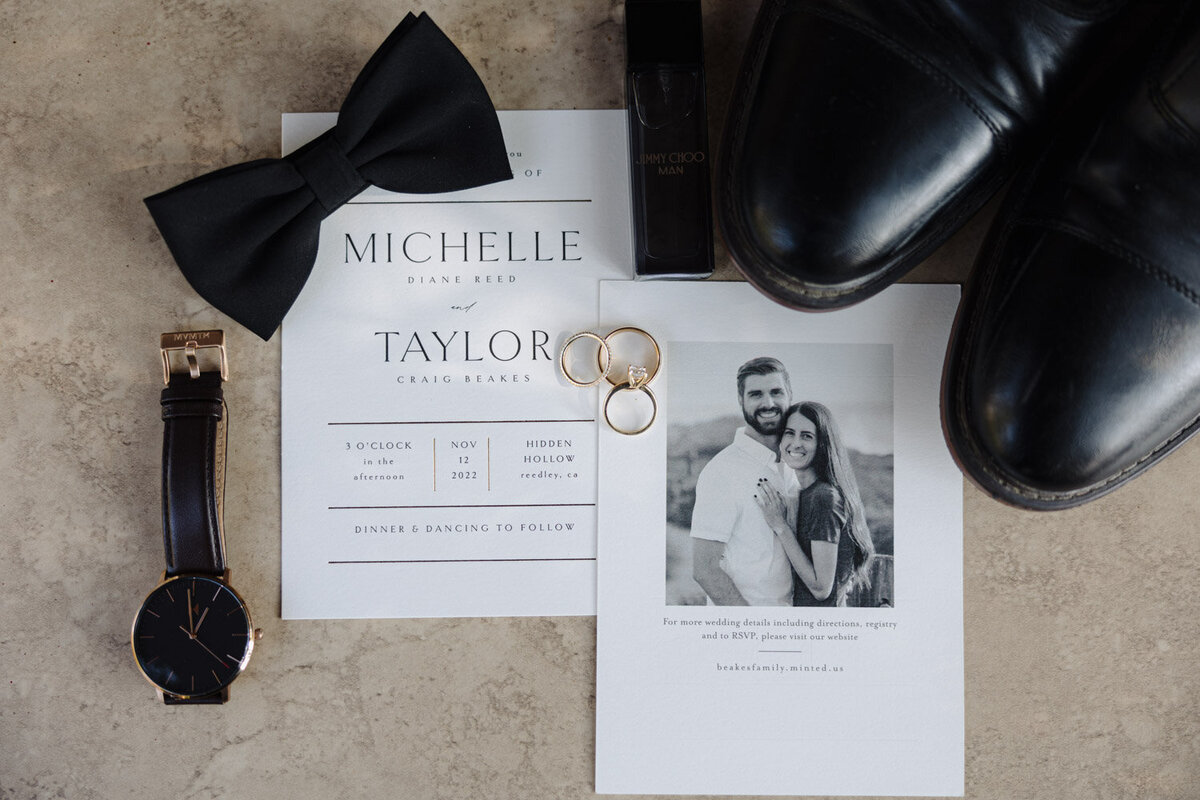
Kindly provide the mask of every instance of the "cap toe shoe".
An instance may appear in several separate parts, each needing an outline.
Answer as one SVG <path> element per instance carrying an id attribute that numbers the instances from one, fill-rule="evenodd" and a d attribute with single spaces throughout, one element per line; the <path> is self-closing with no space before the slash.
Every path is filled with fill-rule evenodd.
<path id="1" fill-rule="evenodd" d="M 825 309 L 851 305 L 879 291 L 911 268 L 962 225 L 1008 180 L 1024 147 L 1059 98 L 1078 81 L 1092 51 L 1108 36 L 1119 3 L 1013 2 L 915 2 L 911 0 L 766 0 L 761 8 L 744 59 L 724 135 L 719 175 L 719 219 L 728 250 L 748 281 L 779 302 L 798 308 Z"/>
<path id="2" fill-rule="evenodd" d="M 998 499 L 1029 509 L 1067 508 L 1100 497 L 1142 472 L 1196 432 L 1200 419 L 1200 5 L 1188 3 L 1149 61 L 1149 68 L 1100 119 L 1055 143 L 1039 162 L 1019 177 L 984 246 L 955 325 L 943 383 L 943 419 L 949 445 L 968 476 Z"/>

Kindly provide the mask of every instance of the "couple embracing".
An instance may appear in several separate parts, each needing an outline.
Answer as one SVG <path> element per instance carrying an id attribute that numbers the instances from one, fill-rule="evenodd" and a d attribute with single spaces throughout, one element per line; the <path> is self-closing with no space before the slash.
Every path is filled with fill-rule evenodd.
<path id="1" fill-rule="evenodd" d="M 754 358 L 741 366 L 736 377 L 739 400 L 746 426 L 738 428 L 733 440 L 704 467 L 698 479 L 691 526 L 694 577 L 713 605 L 844 606 L 848 592 L 866 576 L 874 551 L 857 485 L 839 432 L 827 407 L 815 402 L 792 403 L 790 381 L 784 365 L 773 357 Z"/>

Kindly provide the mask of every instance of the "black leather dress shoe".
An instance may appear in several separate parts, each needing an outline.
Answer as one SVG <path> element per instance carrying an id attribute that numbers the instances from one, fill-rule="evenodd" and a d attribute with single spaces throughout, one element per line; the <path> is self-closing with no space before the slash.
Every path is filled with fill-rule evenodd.
<path id="1" fill-rule="evenodd" d="M 1010 176 L 1023 150 L 1061 98 L 1078 83 L 1098 47 L 1106 43 L 1124 1 L 1097 0 L 764 0 L 745 54 L 723 138 L 719 183 L 719 217 L 729 252 L 748 280 L 777 301 L 794 307 L 822 309 L 848 305 L 873 295 L 914 266 L 974 214 Z"/>
<path id="2" fill-rule="evenodd" d="M 957 321 L 943 380 L 943 420 L 949 444 L 964 471 L 988 492 L 1009 503 L 1033 509 L 1055 509 L 1089 502 L 1133 478 L 1192 435 L 1200 424 L 1200 2 L 1186 2 L 1163 30 L 1145 71 L 1099 121 L 1055 144 L 1040 164 L 1018 178 L 982 252 Z"/>

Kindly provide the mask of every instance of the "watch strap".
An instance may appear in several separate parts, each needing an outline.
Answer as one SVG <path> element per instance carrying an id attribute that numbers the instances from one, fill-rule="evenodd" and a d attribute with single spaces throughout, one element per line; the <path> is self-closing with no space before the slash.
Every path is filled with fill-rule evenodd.
<path id="1" fill-rule="evenodd" d="M 182 697 L 162 692 L 162 698 L 165 705 L 222 704 L 228 701 L 228 687 L 212 694 L 190 697 Z"/>
<path id="2" fill-rule="evenodd" d="M 221 576 L 226 572 L 221 527 L 224 463 L 224 407 L 221 372 L 207 371 L 192 375 L 188 373 L 170 373 L 161 397 L 164 425 L 162 490 L 164 543 L 167 576 L 189 573 Z"/>

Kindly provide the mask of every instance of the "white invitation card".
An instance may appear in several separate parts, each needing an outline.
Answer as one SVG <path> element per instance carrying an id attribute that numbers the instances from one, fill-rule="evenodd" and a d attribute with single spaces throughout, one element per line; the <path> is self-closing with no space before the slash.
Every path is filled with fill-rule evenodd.
<path id="1" fill-rule="evenodd" d="M 624 111 L 501 111 L 499 116 L 515 180 L 441 195 L 399 195 L 371 187 L 323 221 L 317 265 L 282 327 L 282 614 L 284 618 L 548 615 L 595 613 L 596 396 L 566 383 L 558 374 L 557 353 L 568 335 L 595 326 L 599 280 L 632 278 Z M 284 152 L 290 152 L 333 125 L 335 114 L 284 116 Z"/>
<path id="2" fill-rule="evenodd" d="M 597 738 L 596 789 L 604 794 L 962 795 L 964 784 L 962 479 L 943 442 L 939 413 L 939 373 L 960 290 L 957 286 L 897 285 L 858 305 L 831 313 L 811 314 L 785 309 L 743 283 L 605 282 L 601 288 L 601 332 L 631 324 L 653 334 L 664 352 L 662 370 L 648 386 L 658 400 L 659 418 L 647 432 L 633 437 L 600 428 Z M 787 531 L 817 531 L 829 519 L 841 537 L 807 539 L 811 580 L 803 578 L 758 504 L 762 479 L 799 508 Z M 837 562 L 832 583 L 817 580 L 818 549 L 827 542 L 850 543 L 850 501 L 862 509 L 858 531 L 867 530 L 874 555 Z M 746 605 L 714 605 L 724 595 L 713 565 L 734 583 Z M 821 491 L 839 501 L 800 500 L 799 478 L 818 475 L 801 493 Z M 800 414 L 787 415 L 787 406 L 804 401 Z M 775 461 L 779 434 L 787 458 Z"/>

